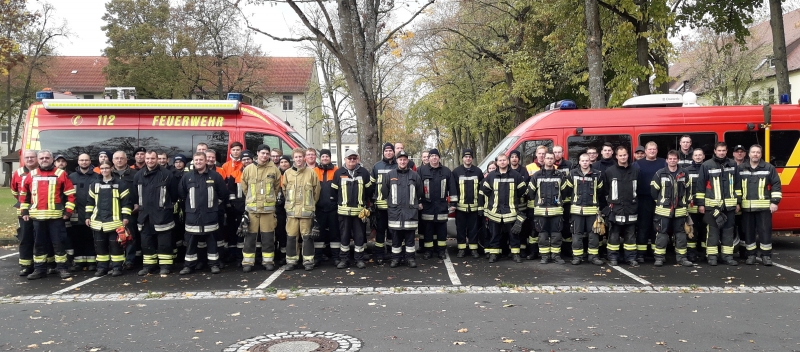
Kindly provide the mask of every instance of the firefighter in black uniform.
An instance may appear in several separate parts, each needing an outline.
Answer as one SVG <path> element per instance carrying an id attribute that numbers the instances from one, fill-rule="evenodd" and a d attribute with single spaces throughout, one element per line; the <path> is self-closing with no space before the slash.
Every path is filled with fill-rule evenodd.
<path id="1" fill-rule="evenodd" d="M 481 191 L 485 197 L 484 213 L 488 221 L 489 232 L 491 237 L 486 250 L 489 254 L 489 263 L 495 263 L 502 252 L 501 246 L 507 241 L 515 261 L 520 262 L 520 234 L 522 230 L 522 224 L 525 219 L 524 212 L 519 210 L 527 190 L 527 186 L 522 175 L 515 171 L 510 169 L 507 156 L 502 154 L 497 157 L 497 170 L 486 177 L 481 187 Z"/>
<path id="2" fill-rule="evenodd" d="M 714 157 L 704 162 L 702 166 L 695 186 L 696 196 L 696 202 L 699 212 L 704 214 L 705 223 L 710 227 L 707 236 L 707 258 L 709 265 L 714 266 L 718 264 L 719 246 L 722 245 L 722 259 L 725 264 L 734 266 L 739 264 L 733 257 L 735 214 L 739 209 L 739 196 L 741 192 L 741 184 L 737 181 L 739 177 L 737 165 L 734 161 L 727 158 L 727 145 L 723 141 L 715 144 Z"/>
<path id="3" fill-rule="evenodd" d="M 481 241 L 478 237 L 479 229 L 483 226 L 483 206 L 484 198 L 480 195 L 479 190 L 484 179 L 483 174 L 479 168 L 473 165 L 473 153 L 471 149 L 465 149 L 462 153 L 463 164 L 455 168 L 452 172 L 453 178 L 451 184 L 451 205 L 456 208 L 455 217 L 457 233 L 458 258 L 463 258 L 468 248 L 474 258 L 479 258 L 478 245 Z"/>
<path id="4" fill-rule="evenodd" d="M 137 219 L 137 209 L 133 208 L 129 223 L 126 226 L 134 239 L 126 245 L 125 252 L 125 262 L 122 269 L 129 270 L 134 268 L 137 258 L 142 255 L 141 248 L 141 241 L 136 221 Z M 128 187 L 133 191 L 134 187 L 134 177 L 137 171 L 129 166 L 127 156 L 124 151 L 116 151 L 113 155 L 113 160 L 114 167 L 112 170 L 111 175 L 116 179 L 126 182 Z M 140 148 L 136 148 L 138 153 Z"/>
<path id="5" fill-rule="evenodd" d="M 382 199 L 382 192 L 375 192 L 374 208 L 377 210 L 377 215 L 376 234 L 374 252 L 375 260 L 378 265 L 382 264 L 385 256 L 385 242 L 388 231 L 388 206 L 385 199 Z M 389 171 L 397 168 L 397 163 L 394 156 L 394 148 L 393 144 L 386 142 L 383 148 L 383 159 L 375 164 L 372 170 L 372 176 L 376 181 L 376 185 L 381 185 L 385 176 Z"/>
<path id="6" fill-rule="evenodd" d="M 369 212 L 366 208 L 374 190 L 374 183 L 368 170 L 359 165 L 359 154 L 353 150 L 347 150 L 344 155 L 345 166 L 337 169 L 333 175 L 332 194 L 336 200 L 339 231 L 340 235 L 339 244 L 340 251 L 334 253 L 340 257 L 334 259 L 339 269 L 347 268 L 348 263 L 351 239 L 354 243 L 354 260 L 359 268 L 365 267 L 363 255 L 366 241 L 365 224 L 369 216 Z"/>
<path id="7" fill-rule="evenodd" d="M 67 230 L 68 235 L 72 236 L 72 241 L 75 251 L 74 264 L 70 271 L 85 270 L 92 271 L 96 270 L 96 254 L 94 250 L 92 229 L 85 225 L 86 215 L 85 209 L 88 199 L 90 186 L 99 179 L 99 175 L 94 172 L 89 155 L 84 153 L 78 156 L 78 166 L 74 172 L 68 176 L 75 188 L 76 192 L 75 209 L 70 220 L 71 225 Z"/>
<path id="8" fill-rule="evenodd" d="M 180 272 L 181 275 L 191 274 L 198 261 L 197 252 L 197 244 L 199 239 L 205 239 L 207 244 L 208 261 L 212 273 L 216 274 L 220 272 L 218 263 L 219 257 L 213 235 L 214 231 L 219 229 L 218 215 L 220 206 L 223 206 L 228 197 L 227 189 L 222 178 L 218 173 L 209 171 L 206 164 L 206 154 L 202 152 L 196 152 L 193 161 L 194 169 L 183 176 L 178 187 L 179 197 L 184 200 L 185 208 L 186 252 L 184 267 Z"/>
<path id="9" fill-rule="evenodd" d="M 117 229 L 129 224 L 133 205 L 130 200 L 131 196 L 128 184 L 111 175 L 114 168 L 110 161 L 102 161 L 98 167 L 101 175 L 90 187 L 85 210 L 85 224 L 92 228 L 95 252 L 96 252 L 97 270 L 94 277 L 105 276 L 111 268 L 113 277 L 124 275 L 122 269 L 125 258 L 124 250 L 118 241 Z"/>
<path id="10" fill-rule="evenodd" d="M 134 183 L 135 187 L 133 200 L 138 211 L 138 229 L 141 235 L 143 256 L 143 269 L 138 272 L 138 276 L 145 276 L 158 268 L 160 276 L 169 274 L 173 261 L 173 251 L 172 230 L 175 225 L 173 214 L 174 210 L 174 199 L 177 199 L 177 183 L 172 172 L 161 166 L 157 162 L 157 152 L 149 149 L 145 154 L 145 166 L 134 176 Z"/>
<path id="11" fill-rule="evenodd" d="M 572 264 L 577 265 L 581 263 L 584 252 L 583 239 L 588 237 L 588 260 L 594 265 L 603 265 L 604 261 L 599 257 L 600 233 L 605 230 L 603 221 L 598 221 L 599 213 L 599 203 L 603 186 L 603 180 L 601 172 L 591 167 L 590 155 L 582 154 L 579 158 L 579 166 L 571 170 L 567 179 L 566 194 L 570 199 L 570 210 L 572 235 L 573 239 L 572 246 L 573 255 Z"/>
<path id="12" fill-rule="evenodd" d="M 184 204 L 182 199 L 178 198 L 175 202 L 173 209 L 173 216 L 175 223 L 172 232 L 172 242 L 174 243 L 173 252 L 173 262 L 182 261 L 185 256 L 184 233 L 185 235 L 184 208 Z M 171 171 L 176 182 L 178 185 L 185 172 L 187 157 L 182 154 L 178 154 L 173 157 L 173 163 Z"/>
<path id="13" fill-rule="evenodd" d="M 761 159 L 763 148 L 757 144 L 750 147 L 749 152 L 749 160 L 739 166 L 739 175 L 741 179 L 741 186 L 742 198 L 741 202 L 742 218 L 742 226 L 744 231 L 747 255 L 746 264 L 751 265 L 755 264 L 756 259 L 756 240 L 758 240 L 758 246 L 761 252 L 762 262 L 765 266 L 771 266 L 772 234 L 772 214 L 778 210 L 778 205 L 782 197 L 781 181 L 775 167 Z"/>
<path id="14" fill-rule="evenodd" d="M 320 182 L 320 198 L 316 205 L 316 209 L 315 214 L 321 235 L 314 238 L 315 258 L 315 265 L 319 265 L 326 257 L 324 254 L 326 243 L 330 245 L 331 255 L 335 265 L 338 265 L 339 260 L 340 242 L 339 226 L 337 219 L 337 202 L 332 190 L 332 186 L 337 166 L 331 163 L 331 151 L 327 149 L 320 149 L 320 163 L 315 166 L 314 170 Z"/>
<path id="15" fill-rule="evenodd" d="M 685 171 L 680 169 L 678 165 L 679 159 L 678 150 L 669 150 L 666 160 L 667 167 L 661 169 L 656 172 L 650 184 L 651 195 L 656 203 L 654 219 L 656 234 L 654 246 L 655 266 L 664 266 L 666 252 L 669 241 L 669 231 L 673 232 L 675 237 L 676 262 L 680 265 L 690 267 L 694 264 L 687 259 L 687 233 L 684 226 L 688 215 L 688 201 L 691 191 L 691 182 Z"/>
<path id="16" fill-rule="evenodd" d="M 275 260 L 276 265 L 282 265 L 286 264 L 286 253 L 287 233 L 286 231 L 287 215 L 285 207 L 285 196 L 279 186 L 276 201 L 276 210 L 275 212 L 277 223 L 275 231 L 275 239 L 277 243 L 276 257 Z M 282 175 L 291 167 L 292 161 L 290 157 L 286 155 L 282 155 L 279 159 L 278 167 Z"/>
<path id="17" fill-rule="evenodd" d="M 229 201 L 226 208 L 227 221 L 225 226 L 226 228 L 226 233 L 236 233 L 241 222 L 245 209 L 245 194 L 242 188 L 242 170 L 253 162 L 253 154 L 248 150 L 243 150 L 240 155 L 241 166 L 239 170 L 232 170 L 226 179 L 226 183 L 229 194 Z M 244 247 L 244 236 L 236 236 L 236 243 L 228 243 L 229 249 L 229 253 L 237 264 L 237 267 L 242 267 L 243 254 L 242 251 Z M 234 251 L 230 248 L 236 248 Z"/>
<path id="18" fill-rule="evenodd" d="M 440 259 L 445 259 L 446 255 L 447 223 L 449 211 L 454 209 L 450 209 L 450 185 L 452 181 L 452 175 L 450 169 L 440 163 L 440 155 L 438 150 L 434 148 L 429 151 L 429 163 L 419 168 L 418 172 L 423 184 L 423 196 L 421 203 L 423 207 L 420 216 L 425 223 L 424 238 L 424 250 L 423 259 L 430 259 L 435 251 Z"/>
<path id="19" fill-rule="evenodd" d="M 563 210 L 563 206 L 566 184 L 566 174 L 555 169 L 554 164 L 555 160 L 553 152 L 546 152 L 544 162 L 544 167 L 534 173 L 529 182 L 528 197 L 534 206 L 534 217 L 533 221 L 534 231 L 538 232 L 538 246 L 541 257 L 540 264 L 547 264 L 551 258 L 556 263 L 561 264 L 565 263 L 561 256 Z"/>
<path id="20" fill-rule="evenodd" d="M 698 212 L 698 208 L 696 200 L 696 185 L 700 170 L 705 159 L 704 151 L 700 148 L 696 148 L 692 153 L 692 163 L 684 167 L 683 169 L 692 184 L 690 191 L 688 208 L 689 218 L 692 222 L 693 236 L 687 239 L 687 259 L 692 262 L 697 261 L 700 256 L 705 256 L 705 251 L 707 227 L 703 219 L 703 214 Z M 700 246 L 698 249 L 698 243 Z"/>
<path id="21" fill-rule="evenodd" d="M 638 218 L 637 211 L 637 197 L 639 169 L 630 164 L 628 148 L 619 145 L 615 150 L 616 164 L 607 168 L 603 175 L 603 190 L 608 206 L 603 210 L 603 214 L 611 224 L 607 247 L 609 263 L 613 266 L 617 265 L 619 259 L 620 242 L 624 243 L 625 254 L 627 263 L 632 267 L 637 267 L 636 254 L 637 247 L 636 242 L 636 227 Z"/>
<path id="22" fill-rule="evenodd" d="M 419 175 L 408 167 L 408 156 L 404 151 L 397 154 L 397 168 L 386 173 L 380 186 L 381 199 L 386 199 L 388 210 L 388 224 L 392 237 L 392 250 L 393 256 L 389 267 L 397 267 L 403 257 L 402 246 L 405 245 L 405 261 L 409 268 L 416 268 L 414 234 L 418 224 L 418 210 L 422 210 L 423 184 Z"/>

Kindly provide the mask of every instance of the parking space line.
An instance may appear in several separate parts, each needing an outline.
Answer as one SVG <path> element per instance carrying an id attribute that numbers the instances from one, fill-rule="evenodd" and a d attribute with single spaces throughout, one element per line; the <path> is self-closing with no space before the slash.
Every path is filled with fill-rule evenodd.
<path id="1" fill-rule="evenodd" d="M 73 285 L 60 290 L 53 293 L 54 295 L 58 294 L 62 294 L 70 291 L 74 289 L 97 280 L 101 279 L 103 277 L 92 277 L 92 278 L 82 281 Z"/>
<path id="2" fill-rule="evenodd" d="M 780 264 L 773 262 L 773 265 L 780 268 L 800 274 L 800 270 L 792 268 L 791 267 Z M 762 262 L 762 258 L 759 257 L 755 259 L 758 260 L 756 261 Z"/>
<path id="3" fill-rule="evenodd" d="M 1 256 L 0 255 L 0 259 L 4 259 L 10 257 L 15 256 L 19 254 L 20 253 L 17 252 L 9 254 Z"/>
<path id="4" fill-rule="evenodd" d="M 451 260 L 450 261 L 450 257 L 449 252 L 445 252 L 446 256 L 444 260 L 444 263 L 449 277 L 452 284 L 452 285 L 459 286 L 461 285 L 461 282 L 455 270 Z"/>
<path id="5" fill-rule="evenodd" d="M 273 273 L 263 282 L 258 286 L 257 285 L 256 289 L 264 289 L 274 282 L 284 271 L 285 269 L 281 267 Z"/>
<path id="6" fill-rule="evenodd" d="M 611 266 L 611 267 L 634 280 L 644 285 L 652 285 L 650 282 L 638 276 L 623 268 L 619 266 Z"/>

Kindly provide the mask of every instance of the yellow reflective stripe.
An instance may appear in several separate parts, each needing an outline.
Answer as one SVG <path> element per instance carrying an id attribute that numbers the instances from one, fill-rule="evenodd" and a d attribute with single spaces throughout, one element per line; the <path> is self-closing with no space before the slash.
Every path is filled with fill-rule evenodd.
<path id="1" fill-rule="evenodd" d="M 112 217 L 113 221 L 119 221 L 120 219 L 120 212 L 118 199 L 119 197 L 119 190 L 117 189 L 113 189 L 112 192 Z"/>
<path id="2" fill-rule="evenodd" d="M 782 198 L 782 192 L 777 192 L 773 191 L 772 193 L 771 191 L 771 198 Z"/>
<path id="3" fill-rule="evenodd" d="M 358 181 L 359 182 L 358 189 L 358 204 L 359 206 L 363 206 L 363 189 L 364 191 L 363 179 Z M 411 195 L 412 197 L 415 195 Z"/>
<path id="4" fill-rule="evenodd" d="M 762 179 L 759 179 L 758 192 L 758 199 L 765 199 L 764 194 L 764 192 L 766 181 L 764 178 L 760 178 Z"/>
<path id="5" fill-rule="evenodd" d="M 341 193 L 342 195 L 342 203 L 343 205 L 347 205 L 348 203 L 348 188 L 347 186 L 348 182 L 344 182 L 344 184 L 342 187 Z"/>
<path id="6" fill-rule="evenodd" d="M 48 184 L 48 209 L 55 209 L 55 205 L 56 187 L 57 182 L 53 182 Z"/>

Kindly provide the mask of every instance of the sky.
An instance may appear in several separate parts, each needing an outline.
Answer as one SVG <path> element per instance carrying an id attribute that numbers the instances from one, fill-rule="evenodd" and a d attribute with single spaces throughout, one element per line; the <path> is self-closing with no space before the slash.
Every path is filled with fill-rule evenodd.
<path id="1" fill-rule="evenodd" d="M 65 56 L 97 56 L 102 55 L 102 51 L 106 46 L 106 35 L 100 28 L 106 23 L 101 19 L 105 12 L 105 0 L 51 0 L 50 3 L 56 8 L 55 17 L 65 21 L 72 34 L 69 38 L 59 40 L 58 54 Z M 276 5 L 246 6 L 244 11 L 248 16 L 252 25 L 276 36 L 291 37 L 290 29 L 298 25 L 296 14 L 285 4 Z M 255 39 L 265 53 L 270 56 L 308 56 L 301 53 L 298 49 L 299 43 L 275 41 L 261 34 L 256 34 Z M 29 3 L 32 9 L 40 5 L 39 1 L 30 1 Z"/>

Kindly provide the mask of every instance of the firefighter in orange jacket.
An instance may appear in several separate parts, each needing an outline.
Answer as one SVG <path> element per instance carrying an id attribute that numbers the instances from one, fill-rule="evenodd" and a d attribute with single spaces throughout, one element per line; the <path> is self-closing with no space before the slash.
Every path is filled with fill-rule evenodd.
<path id="1" fill-rule="evenodd" d="M 67 257 L 63 241 L 66 237 L 65 220 L 69 219 L 74 208 L 75 196 L 75 189 L 66 172 L 55 167 L 52 153 L 48 150 L 43 150 L 37 153 L 39 167 L 30 171 L 29 177 L 24 182 L 20 195 L 21 199 L 20 210 L 24 221 L 32 220 L 34 232 L 34 271 L 26 278 L 33 280 L 45 277 L 47 273 L 46 259 L 50 247 L 54 249 L 58 273 L 63 280 L 71 276 L 66 267 Z"/>

